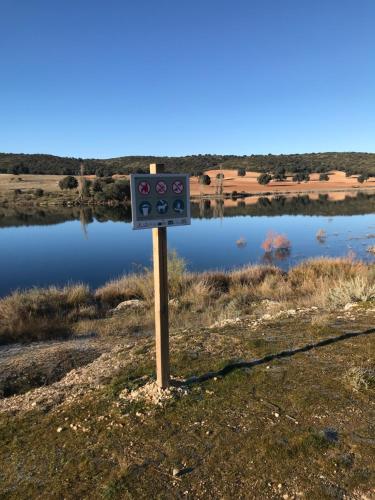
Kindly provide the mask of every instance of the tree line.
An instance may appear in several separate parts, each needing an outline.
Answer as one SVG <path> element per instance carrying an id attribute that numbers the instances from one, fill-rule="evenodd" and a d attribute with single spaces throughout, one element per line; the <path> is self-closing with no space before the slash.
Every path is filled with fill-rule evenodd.
<path id="1" fill-rule="evenodd" d="M 144 173 L 149 172 L 149 163 L 164 163 L 167 171 L 171 172 L 188 173 L 195 176 L 199 176 L 209 169 L 230 169 L 263 173 L 275 175 L 278 171 L 285 170 L 291 174 L 304 173 L 309 174 L 313 172 L 326 173 L 332 170 L 340 170 L 353 175 L 375 176 L 375 153 L 317 153 L 282 155 L 245 155 L 241 156 L 229 155 L 196 155 L 180 157 L 128 156 L 106 159 L 87 159 L 63 157 L 41 154 L 22 154 L 0 153 L 0 173 L 23 174 L 79 175 L 81 162 L 84 162 L 85 174 L 107 177 L 117 174 Z"/>

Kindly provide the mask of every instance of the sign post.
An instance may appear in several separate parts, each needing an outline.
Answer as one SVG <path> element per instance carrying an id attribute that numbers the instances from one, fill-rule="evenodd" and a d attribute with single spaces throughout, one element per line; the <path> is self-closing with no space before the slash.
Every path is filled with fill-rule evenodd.
<path id="1" fill-rule="evenodd" d="M 157 374 L 157 385 L 163 389 L 169 387 L 170 375 L 169 348 L 169 322 L 168 299 L 168 280 L 167 257 L 167 231 L 166 227 L 152 228 L 153 250 L 154 283 L 155 321 L 156 360 Z M 164 166 L 156 164 L 150 164 L 150 174 L 158 174 L 163 172 Z M 163 181 L 159 181 L 156 187 L 160 186 Z"/>
<path id="2" fill-rule="evenodd" d="M 135 174 L 130 176 L 131 182 L 131 194 L 133 229 L 143 229 L 152 228 L 153 249 L 154 285 L 155 313 L 156 366 L 158 386 L 164 389 L 168 387 L 170 383 L 169 343 L 168 298 L 167 241 L 167 227 L 190 224 L 189 176 L 184 174 L 164 174 L 164 164 L 150 164 L 150 174 Z"/>

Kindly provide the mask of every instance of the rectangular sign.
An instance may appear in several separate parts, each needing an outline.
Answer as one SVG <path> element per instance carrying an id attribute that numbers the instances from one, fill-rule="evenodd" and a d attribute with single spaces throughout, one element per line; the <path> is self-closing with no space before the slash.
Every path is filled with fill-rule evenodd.
<path id="1" fill-rule="evenodd" d="M 190 224 L 190 192 L 189 175 L 185 174 L 134 174 L 130 176 L 132 216 L 133 229 L 145 229 L 163 227 L 171 227 Z"/>

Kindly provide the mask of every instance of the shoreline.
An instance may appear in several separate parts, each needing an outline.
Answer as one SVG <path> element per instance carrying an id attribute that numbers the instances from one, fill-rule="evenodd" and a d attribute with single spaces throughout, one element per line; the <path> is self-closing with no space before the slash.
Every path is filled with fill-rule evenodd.
<path id="1" fill-rule="evenodd" d="M 340 171 L 333 171 L 329 173 L 330 177 L 329 181 L 319 181 L 319 174 L 311 174 L 308 182 L 301 183 L 293 182 L 290 177 L 283 181 L 272 181 L 266 185 L 262 185 L 257 182 L 258 172 L 246 172 L 246 176 L 236 176 L 234 170 L 209 170 L 205 173 L 210 176 L 211 181 L 210 185 L 201 185 L 196 177 L 190 177 L 190 200 L 211 199 L 238 199 L 268 196 L 301 196 L 348 192 L 349 193 L 375 193 L 375 181 L 370 180 L 362 184 L 358 183 L 356 177 L 346 177 L 345 173 Z M 130 206 L 130 201 L 103 200 L 95 199 L 91 195 L 85 199 L 79 199 L 77 190 L 61 190 L 58 185 L 63 175 L 41 175 L 25 174 L 21 176 L 16 176 L 9 174 L 0 174 L 0 207 L 53 207 Z M 216 193 L 218 187 L 217 174 L 224 176 L 220 194 Z M 116 175 L 112 177 L 117 181 L 129 180 L 127 175 Z M 87 174 L 85 178 L 92 181 L 96 178 Z"/>
<path id="2" fill-rule="evenodd" d="M 247 198 L 276 197 L 282 197 L 314 195 L 328 195 L 336 193 L 348 193 L 348 195 L 354 195 L 359 193 L 368 194 L 375 194 L 375 186 L 367 187 L 345 187 L 339 188 L 317 189 L 285 190 L 276 190 L 241 192 L 234 194 L 226 191 L 219 195 L 213 193 L 193 194 L 190 196 L 190 200 L 196 202 L 202 200 L 243 200 Z M 21 207 L 46 208 L 50 207 L 57 208 L 75 208 L 106 207 L 130 207 L 131 201 L 120 202 L 115 200 L 103 201 L 98 201 L 91 199 L 77 201 L 68 196 L 62 200 L 60 196 L 54 196 L 52 192 L 47 195 L 40 198 L 16 199 L 0 199 L 0 207 L 5 208 Z"/>

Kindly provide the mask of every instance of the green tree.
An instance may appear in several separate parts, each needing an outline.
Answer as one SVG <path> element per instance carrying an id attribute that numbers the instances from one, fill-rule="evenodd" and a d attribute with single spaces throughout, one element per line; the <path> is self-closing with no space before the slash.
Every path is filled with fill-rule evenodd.
<path id="1" fill-rule="evenodd" d="M 369 176 L 366 174 L 362 174 L 357 177 L 357 181 L 360 183 L 363 183 L 368 180 Z"/>
<path id="2" fill-rule="evenodd" d="M 297 182 L 298 183 L 303 182 L 307 182 L 310 180 L 310 176 L 308 172 L 304 171 L 300 172 L 297 172 L 293 177 L 293 182 Z"/>
<path id="3" fill-rule="evenodd" d="M 129 181 L 125 180 L 121 180 L 114 183 L 104 185 L 102 192 L 104 195 L 106 200 L 124 201 L 130 198 L 130 186 Z"/>
<path id="4" fill-rule="evenodd" d="M 76 189 L 78 186 L 78 182 L 76 178 L 72 176 L 67 176 L 65 177 L 59 181 L 59 186 L 61 190 L 67 190 Z"/>
<path id="5" fill-rule="evenodd" d="M 200 175 L 199 182 L 200 184 L 205 185 L 210 185 L 211 183 L 211 179 L 209 175 L 205 174 L 201 176 Z"/>
<path id="6" fill-rule="evenodd" d="M 262 173 L 262 174 L 258 176 L 257 181 L 258 183 L 262 185 L 266 185 L 272 180 L 272 176 L 270 174 L 266 173 Z"/>
<path id="7" fill-rule="evenodd" d="M 112 174 L 110 170 L 106 167 L 104 166 L 100 166 L 96 169 L 95 173 L 96 177 L 100 178 L 105 177 L 111 176 Z"/>
<path id="8" fill-rule="evenodd" d="M 93 192 L 102 192 L 103 183 L 99 179 L 95 179 L 93 182 L 92 187 Z"/>
<path id="9" fill-rule="evenodd" d="M 273 178 L 277 181 L 285 181 L 286 179 L 286 172 L 285 168 L 281 167 L 278 167 L 276 170 Z"/>

